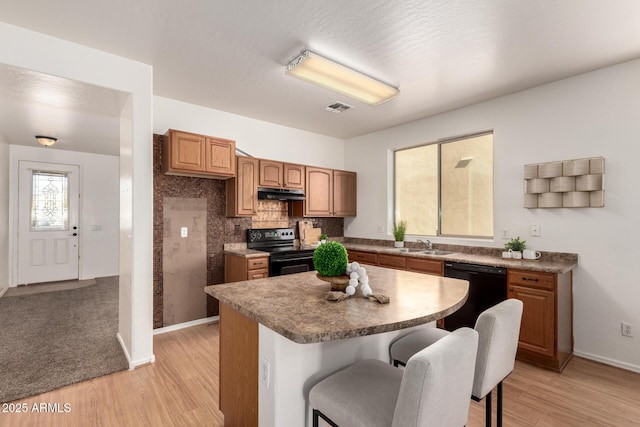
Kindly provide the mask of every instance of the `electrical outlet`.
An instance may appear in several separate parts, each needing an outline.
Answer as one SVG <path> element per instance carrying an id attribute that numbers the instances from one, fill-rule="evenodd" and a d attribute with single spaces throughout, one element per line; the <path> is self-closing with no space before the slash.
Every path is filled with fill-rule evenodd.
<path id="1" fill-rule="evenodd" d="M 509 230 L 505 229 L 502 229 L 501 234 L 502 232 L 501 237 L 503 239 L 509 239 Z"/>
<path id="2" fill-rule="evenodd" d="M 260 370 L 261 368 L 260 379 L 261 383 L 268 389 L 270 385 L 270 362 L 266 359 L 262 356 L 261 361 Z"/>
<path id="3" fill-rule="evenodd" d="M 181 237 L 184 238 L 188 237 L 188 228 L 186 227 L 181 227 Z"/>
<path id="4" fill-rule="evenodd" d="M 540 229 L 540 225 L 536 224 L 530 226 L 530 232 L 531 236 L 536 237 L 540 237 L 541 234 Z"/>
<path id="5" fill-rule="evenodd" d="M 632 325 L 628 323 L 623 321 L 622 323 L 621 321 L 621 332 L 622 336 L 631 337 L 633 337 L 633 329 Z"/>

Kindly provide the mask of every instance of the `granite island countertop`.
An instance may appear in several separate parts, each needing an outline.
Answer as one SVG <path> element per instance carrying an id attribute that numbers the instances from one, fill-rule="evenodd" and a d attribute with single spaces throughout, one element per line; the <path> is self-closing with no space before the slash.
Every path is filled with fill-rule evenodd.
<path id="1" fill-rule="evenodd" d="M 315 271 L 204 287 L 206 293 L 258 323 L 297 343 L 303 344 L 329 341 L 393 331 L 423 324 L 439 319 L 454 312 L 465 303 L 468 295 L 468 281 L 372 266 L 365 266 L 373 292 L 390 296 L 390 304 L 381 304 L 363 297 L 359 288 L 354 296 L 339 302 L 331 302 L 324 299 L 324 295 L 330 290 L 330 284 L 317 278 Z"/>

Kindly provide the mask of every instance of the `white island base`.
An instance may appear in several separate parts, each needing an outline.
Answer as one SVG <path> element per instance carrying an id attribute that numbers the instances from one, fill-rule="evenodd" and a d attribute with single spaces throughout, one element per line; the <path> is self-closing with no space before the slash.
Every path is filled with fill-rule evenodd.
<path id="1" fill-rule="evenodd" d="M 392 341 L 418 328 L 435 327 L 435 321 L 429 324 L 396 331 L 326 342 L 306 344 L 298 344 L 262 325 L 258 325 L 259 335 L 259 356 L 258 360 L 259 390 L 258 418 L 260 427 L 293 426 L 312 426 L 311 410 L 309 406 L 308 395 L 311 388 L 325 377 L 359 360 L 371 358 L 389 362 L 389 346 Z"/>

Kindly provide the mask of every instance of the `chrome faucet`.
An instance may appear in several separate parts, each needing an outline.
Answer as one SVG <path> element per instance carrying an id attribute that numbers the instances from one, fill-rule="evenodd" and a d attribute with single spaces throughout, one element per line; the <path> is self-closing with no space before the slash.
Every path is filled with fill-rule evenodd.
<path id="1" fill-rule="evenodd" d="M 431 250 L 433 249 L 432 242 L 430 240 L 426 240 L 426 242 L 420 239 L 417 239 L 418 242 L 423 243 L 426 247 L 427 250 Z"/>

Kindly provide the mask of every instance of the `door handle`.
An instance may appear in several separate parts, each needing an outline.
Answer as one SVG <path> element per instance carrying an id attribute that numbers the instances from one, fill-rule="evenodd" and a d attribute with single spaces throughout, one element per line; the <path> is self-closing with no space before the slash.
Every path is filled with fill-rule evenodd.
<path id="1" fill-rule="evenodd" d="M 72 236 L 77 236 L 78 234 L 79 233 L 75 233 L 75 232 L 70 235 Z"/>

